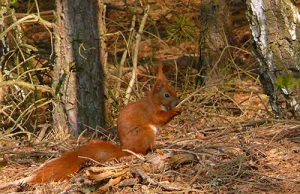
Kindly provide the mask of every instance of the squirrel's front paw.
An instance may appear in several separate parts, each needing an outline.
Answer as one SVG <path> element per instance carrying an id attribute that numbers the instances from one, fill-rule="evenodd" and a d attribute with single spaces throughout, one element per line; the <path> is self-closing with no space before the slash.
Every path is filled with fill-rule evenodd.
<path id="1" fill-rule="evenodd" d="M 181 107 L 175 107 L 172 109 L 176 114 L 177 115 L 181 114 Z"/>

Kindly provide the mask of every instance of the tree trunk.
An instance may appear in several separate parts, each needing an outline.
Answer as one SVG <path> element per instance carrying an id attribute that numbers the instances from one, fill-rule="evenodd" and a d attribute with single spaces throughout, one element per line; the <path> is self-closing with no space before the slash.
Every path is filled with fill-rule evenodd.
<path id="1" fill-rule="evenodd" d="M 276 118 L 284 118 L 292 116 L 291 113 L 295 116 L 295 114 L 300 107 L 299 104 L 299 87 L 300 81 L 299 77 L 300 65 L 300 45 L 299 38 L 300 34 L 299 21 L 300 21 L 299 12 L 293 0 L 247 0 L 247 14 L 254 42 L 254 51 L 260 66 L 260 80 L 263 86 L 264 92 L 268 95 L 271 106 Z"/>
<path id="2" fill-rule="evenodd" d="M 226 59 L 230 52 L 230 50 L 225 48 L 231 41 L 231 24 L 230 11 L 225 1 L 213 0 L 204 0 L 201 4 L 199 17 L 200 21 L 200 43 L 199 54 L 200 58 L 198 68 L 199 71 L 198 76 L 196 83 L 200 82 L 201 86 L 203 84 L 206 77 L 209 76 L 213 76 L 217 77 L 219 72 L 220 68 L 224 67 L 228 62 Z"/>
<path id="3" fill-rule="evenodd" d="M 53 84 L 56 90 L 57 96 L 61 102 L 56 104 L 54 114 L 54 125 L 64 128 L 69 127 L 77 134 L 85 128 L 89 127 L 96 128 L 97 126 L 104 127 L 105 121 L 104 91 L 103 80 L 104 78 L 102 64 L 100 60 L 100 35 L 98 22 L 99 14 L 99 6 L 103 6 L 103 2 L 95 0 L 91 1 L 87 0 L 80 0 L 68 1 L 56 0 L 57 10 L 57 18 L 58 30 L 56 34 L 55 50 L 56 54 L 56 64 L 54 68 L 54 79 Z"/>

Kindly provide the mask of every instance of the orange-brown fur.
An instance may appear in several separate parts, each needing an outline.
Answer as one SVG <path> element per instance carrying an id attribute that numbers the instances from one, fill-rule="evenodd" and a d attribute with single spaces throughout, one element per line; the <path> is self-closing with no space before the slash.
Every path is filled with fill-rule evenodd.
<path id="1" fill-rule="evenodd" d="M 32 176 L 6 185 L 14 185 L 25 182 L 30 183 L 36 183 L 62 180 L 70 178 L 71 175 L 79 171 L 83 164 L 90 159 L 100 162 L 103 162 L 109 159 L 114 158 L 118 159 L 123 156 L 131 155 L 127 152 L 122 151 L 122 149 L 128 149 L 134 152 L 145 154 L 148 150 L 152 148 L 156 134 L 156 130 L 167 123 L 177 115 L 180 114 L 181 110 L 177 105 L 178 101 L 176 93 L 172 88 L 168 86 L 167 81 L 163 73 L 161 64 L 158 64 L 157 78 L 151 90 L 147 96 L 133 103 L 129 104 L 120 112 L 117 123 L 118 127 L 118 133 L 122 147 L 118 147 L 108 142 L 100 141 L 96 141 L 92 142 L 87 145 L 80 147 L 74 151 L 68 152 L 61 156 L 60 158 L 54 159 L 46 163 L 36 170 Z"/>
<path id="2" fill-rule="evenodd" d="M 103 162 L 109 159 L 114 158 L 118 159 L 123 156 L 129 155 L 129 153 L 123 151 L 118 146 L 114 145 L 109 142 L 101 141 L 94 141 L 87 145 L 83 146 L 79 148 L 74 151 L 68 152 L 61 156 L 60 158 L 54 159 L 46 163 L 39 168 L 32 177 L 32 178 L 27 181 L 29 183 L 36 183 L 52 181 L 57 181 L 69 179 L 71 175 L 79 171 L 83 163 L 91 159 L 99 162 Z"/>
<path id="3" fill-rule="evenodd" d="M 148 149 L 152 147 L 156 134 L 148 125 L 152 125 L 157 127 L 161 127 L 167 123 L 177 115 L 180 114 L 181 109 L 178 107 L 176 107 L 178 99 L 174 90 L 168 86 L 166 79 L 162 71 L 162 66 L 160 65 L 158 69 L 157 75 L 157 79 L 152 89 L 147 96 L 133 103 L 127 105 L 120 113 L 117 124 L 118 124 L 118 132 L 122 148 L 130 149 L 132 151 L 145 154 Z M 168 98 L 164 97 L 165 94 L 169 94 Z"/>

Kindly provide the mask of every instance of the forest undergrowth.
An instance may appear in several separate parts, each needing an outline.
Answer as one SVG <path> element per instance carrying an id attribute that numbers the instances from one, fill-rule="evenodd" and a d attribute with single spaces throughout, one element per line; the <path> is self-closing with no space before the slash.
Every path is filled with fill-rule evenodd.
<path id="1" fill-rule="evenodd" d="M 150 6 L 152 10 L 140 46 L 138 59 L 137 80 L 130 101 L 134 101 L 144 96 L 152 84 L 151 68 L 158 60 L 163 61 L 165 73 L 170 84 L 176 89 L 181 100 L 182 113 L 165 126 L 159 130 L 153 151 L 144 156 L 138 155 L 123 158 L 119 161 L 111 160 L 100 164 L 92 161 L 84 167 L 82 171 L 72 177 L 70 181 L 32 185 L 20 185 L 16 188 L 11 188 L 5 192 L 34 193 L 186 193 L 300 193 L 300 122 L 296 120 L 284 120 L 274 119 L 268 101 L 268 97 L 264 95 L 257 76 L 258 68 L 251 50 L 248 28 L 244 26 L 235 29 L 233 35 L 237 42 L 248 36 L 249 40 L 240 42 L 239 46 L 227 46 L 232 51 L 228 58 L 220 55 L 219 61 L 228 60 L 228 64 L 221 66 L 212 66 L 203 83 L 197 83 L 199 53 L 198 36 L 193 35 L 198 30 L 196 18 L 198 1 L 194 4 L 182 1 L 178 4 L 154 3 Z M 4 130 L 0 131 L 0 184 L 29 176 L 36 168 L 45 162 L 94 139 L 101 139 L 118 144 L 114 126 L 119 110 L 124 106 L 126 86 L 132 76 L 131 72 L 132 58 L 128 57 L 121 78 L 118 74 L 120 57 L 124 52 L 124 42 L 131 42 L 128 31 L 119 30 L 128 27 L 132 19 L 129 13 L 112 9 L 107 12 L 108 44 L 108 64 L 106 85 L 109 117 L 107 127 L 109 131 L 97 129 L 84 133 L 78 137 L 69 136 L 64 130 L 51 126 L 50 97 L 39 93 L 33 97 L 42 99 L 38 107 L 31 106 L 24 110 L 19 107 L 23 102 L 8 105 L 0 109 L 4 113 L 8 110 L 13 110 L 10 116 L 2 115 L 11 119 L 5 127 L 11 127 L 15 133 L 9 133 Z M 34 26 L 24 24 L 23 28 L 31 43 L 44 48 L 43 52 L 49 54 L 51 50 L 50 37 L 45 30 L 33 30 Z M 46 58 L 37 55 L 33 57 L 40 71 L 52 70 Z M 38 131 L 28 131 L 25 124 L 37 118 L 39 114 Z M 43 75 L 48 84 L 51 73 Z M 40 36 L 39 42 L 31 37 Z M 183 27 L 184 31 L 177 32 L 179 27 Z M 183 13 L 189 13 L 181 17 L 177 16 Z M 22 110 L 26 116 L 22 118 Z"/>

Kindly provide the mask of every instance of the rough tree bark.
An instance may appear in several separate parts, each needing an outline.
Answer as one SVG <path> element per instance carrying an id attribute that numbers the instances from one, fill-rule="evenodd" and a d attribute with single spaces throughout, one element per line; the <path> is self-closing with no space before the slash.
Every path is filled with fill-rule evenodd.
<path id="1" fill-rule="evenodd" d="M 196 83 L 200 82 L 202 85 L 206 76 L 213 76 L 210 74 L 214 73 L 216 74 L 219 70 L 220 67 L 224 67 L 228 61 L 223 59 L 226 59 L 230 52 L 230 50 L 225 48 L 231 43 L 231 24 L 230 11 L 227 5 L 226 1 L 212 0 L 204 0 L 201 4 L 199 17 L 200 21 L 200 44 L 199 52 L 200 58 L 198 67 L 199 71 L 198 77 Z"/>
<path id="2" fill-rule="evenodd" d="M 276 118 L 296 116 L 299 109 L 299 95 L 300 73 L 300 44 L 299 40 L 300 30 L 299 20 L 300 22 L 299 12 L 293 0 L 247 0 L 247 14 L 254 42 L 255 54 L 260 65 L 260 80 L 263 86 L 264 91 L 269 97 L 269 101 Z"/>
<path id="3" fill-rule="evenodd" d="M 99 6 L 103 6 L 103 2 L 96 0 L 91 1 L 87 0 L 76 0 L 70 1 L 56 0 L 57 10 L 57 21 L 58 29 L 55 33 L 56 37 L 55 47 L 56 59 L 56 63 L 54 69 L 54 80 L 53 84 L 60 102 L 55 106 L 54 117 L 54 124 L 59 127 L 65 128 L 69 127 L 77 134 L 88 126 L 94 128 L 98 126 L 103 127 L 105 123 L 105 119 L 103 75 L 103 68 L 100 59 L 101 50 L 99 33 Z"/>

